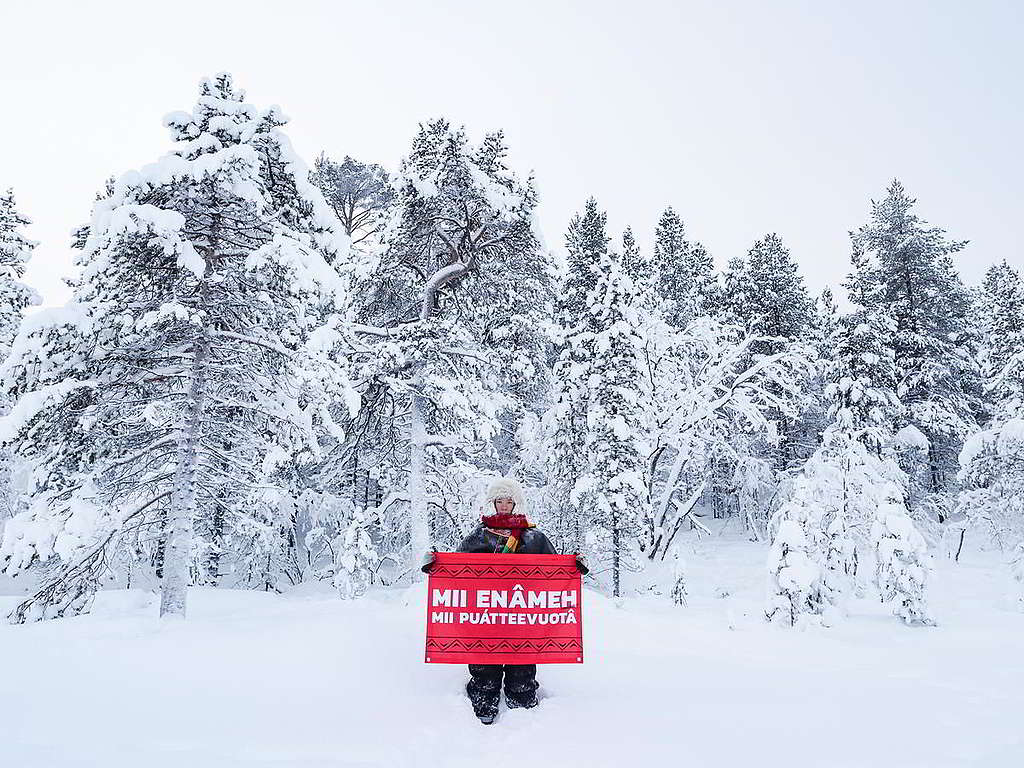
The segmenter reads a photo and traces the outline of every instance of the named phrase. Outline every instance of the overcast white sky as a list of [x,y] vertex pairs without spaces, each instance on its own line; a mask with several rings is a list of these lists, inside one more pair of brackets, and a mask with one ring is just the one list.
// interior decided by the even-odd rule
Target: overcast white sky
[[840,282],[848,269],[848,231],[866,220],[870,202],[897,176],[918,199],[920,214],[971,244],[958,258],[966,280],[977,281],[989,263],[1004,258],[1022,268],[1024,13],[1021,2],[646,2],[642,0],[350,2],[279,1],[6,2],[0,14],[0,187],[14,186],[22,211],[35,221],[27,234],[41,243],[27,277],[51,306],[68,298],[59,278],[71,271],[68,230],[87,220],[92,199],[105,178],[153,161],[171,147],[160,120],[168,111],[192,108],[199,77],[227,69],[257,105],[280,104],[293,121],[285,129],[308,163],[320,150],[395,166],[419,122],[443,114],[475,136],[500,127],[507,132],[513,168],[536,172],[542,200],[540,217],[549,245],[560,247],[568,219],[590,194],[596,195],[617,232],[630,223],[646,243],[662,208],[671,203],[722,265],[768,231],[779,231],[792,250],[812,290]]

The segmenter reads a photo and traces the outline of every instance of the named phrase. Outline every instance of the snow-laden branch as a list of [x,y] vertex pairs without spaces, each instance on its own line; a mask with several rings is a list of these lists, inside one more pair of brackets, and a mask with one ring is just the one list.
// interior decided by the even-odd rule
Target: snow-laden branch
[[73,391],[84,388],[93,388],[97,386],[96,382],[92,380],[79,381],[75,380],[68,380],[38,388],[22,395],[8,414],[0,418],[0,443],[13,441],[29,422],[33,420],[38,414],[57,401],[62,400]]
[[278,345],[271,344],[255,338],[236,333],[220,330],[212,330],[209,335],[218,338],[226,338],[240,341],[272,351],[289,359],[293,356],[292,352]]

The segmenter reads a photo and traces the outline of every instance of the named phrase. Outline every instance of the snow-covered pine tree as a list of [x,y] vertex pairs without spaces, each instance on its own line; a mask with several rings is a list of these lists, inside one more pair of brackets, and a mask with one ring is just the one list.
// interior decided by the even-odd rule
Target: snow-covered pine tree
[[831,404],[830,417],[836,428],[863,444],[874,454],[880,456],[891,438],[902,415],[903,407],[895,392],[897,383],[894,351],[890,345],[895,322],[885,313],[861,310],[841,319],[838,329],[832,338],[835,360],[830,384],[825,391]]
[[[814,330],[813,337],[819,346],[827,344],[837,329],[839,320],[839,310],[831,288],[826,287],[820,295],[815,305],[815,316],[813,326]],[[824,359],[827,355],[821,354]]]
[[714,299],[716,278],[712,258],[702,244],[687,240],[684,222],[670,206],[663,213],[656,228],[652,266],[654,273],[654,291],[659,300],[664,319],[670,324],[681,329],[692,320],[709,312]]
[[[767,614],[770,621],[784,615],[789,625],[797,624],[801,614],[819,615],[829,625],[836,610],[841,612],[852,589],[857,567],[856,545],[867,541],[868,528],[878,506],[880,490],[890,488],[894,468],[883,464],[878,455],[889,434],[899,402],[891,390],[894,385],[892,351],[885,348],[884,335],[888,327],[886,316],[861,314],[844,318],[830,342],[836,349],[836,359],[825,391],[830,403],[828,424],[818,448],[805,463],[791,490],[772,520],[773,544],[768,560],[769,586]],[[781,555],[793,548],[802,567],[800,580],[787,577],[783,569],[794,567]]]
[[651,262],[637,242],[631,227],[627,227],[622,233],[620,255],[621,270],[633,283],[635,296],[638,301],[642,299],[643,294],[649,290],[653,273],[653,267]]
[[951,255],[961,250],[967,243],[947,240],[944,230],[929,225],[912,210],[916,201],[909,197],[899,180],[891,183],[883,200],[872,203],[871,220],[852,234],[854,271],[846,283],[852,302],[890,314],[896,323],[893,341],[897,374],[897,394],[907,408],[908,419],[927,436],[930,446],[930,491],[944,494],[954,479],[956,457],[964,438],[976,428],[976,419],[980,411],[978,374],[968,318],[969,298],[952,264]]
[[[766,339],[753,347],[752,352],[756,355],[773,354],[792,344],[805,344],[813,337],[815,316],[814,306],[788,248],[777,234],[771,233],[755,242],[743,262],[746,284],[743,289],[742,304],[733,308],[739,322],[752,334]],[[821,415],[814,398],[808,398],[802,413],[794,420],[775,414],[780,438],[778,445],[765,446],[764,459],[771,462],[779,474],[799,466],[816,447]],[[817,382],[809,379],[801,384],[810,391]]]
[[613,596],[620,596],[623,571],[636,569],[638,537],[647,499],[644,478],[646,463],[641,431],[642,415],[649,399],[641,369],[644,340],[640,333],[641,321],[635,306],[636,290],[632,280],[623,272],[620,255],[609,251],[598,264],[598,280],[588,299],[593,331],[584,331],[593,357],[585,385],[588,391],[587,432],[584,444],[588,462],[587,470],[575,493],[581,506],[591,507],[594,526],[603,534],[599,543],[591,548],[595,562],[610,562]]
[[370,163],[363,163],[346,155],[339,164],[322,153],[315,161],[310,180],[318,187],[355,247],[377,234],[385,221],[387,210],[395,196],[387,173],[381,166]]
[[34,316],[23,328],[1,373],[20,399],[3,424],[3,439],[32,463],[31,506],[7,527],[0,555],[9,571],[40,561],[54,562],[39,592],[14,610],[13,621],[61,615],[87,608],[100,578],[120,559],[146,550],[161,557],[161,616],[183,616],[198,537],[218,509],[224,514],[225,537],[245,537],[278,525],[265,502],[279,468],[301,453],[317,452],[305,381],[319,376],[317,357],[305,344],[344,285],[331,263],[343,268],[348,242],[280,128],[286,121],[276,106],[261,111],[246,101],[227,73],[202,81],[196,108],[164,118],[177,146],[157,162],[121,176],[110,194],[95,204],[70,305]]
[[825,393],[831,366],[835,356],[834,343],[840,327],[839,311],[831,290],[826,287],[815,304],[814,313],[804,341],[809,341],[810,355],[815,361],[814,372],[802,383],[806,393],[800,413],[795,419],[786,420],[782,427],[782,450],[764,452],[764,461],[770,461],[773,471],[783,463],[787,468],[785,472],[776,476],[778,482],[785,483],[788,476],[810,457],[821,443],[821,437],[831,420],[830,403]]
[[777,234],[771,233],[754,243],[745,259],[745,272],[749,277],[745,290],[741,318],[750,333],[778,340],[759,344],[755,352],[770,354],[780,349],[789,341],[803,338],[808,335],[814,319],[814,304],[808,294],[796,264],[782,240]]
[[567,259],[563,281],[556,307],[556,318],[561,328],[570,329],[575,321],[583,317],[589,317],[587,301],[597,282],[599,273],[599,265],[608,252],[610,238],[606,232],[607,214],[599,209],[597,202],[592,196],[585,202],[583,211],[574,215],[565,236]]
[[[336,503],[301,505],[298,512],[308,530],[309,544],[313,552],[322,553],[336,543],[352,509],[370,512],[382,501],[384,488],[396,488],[397,472],[393,466],[385,468],[380,456],[388,451],[380,446],[390,445],[396,436],[391,425],[381,425],[379,401],[388,394],[371,379],[361,389],[361,394],[372,406],[347,423],[344,403],[335,403],[329,409],[344,426],[342,437],[327,436],[324,459],[295,478],[301,486],[300,493],[310,492],[325,499],[334,499]],[[349,236],[353,251],[369,251],[371,255],[365,261],[372,264],[374,251],[379,248],[381,236],[395,193],[391,178],[380,165],[362,162],[346,154],[340,163],[321,153],[314,162],[309,178],[320,190],[344,231]],[[336,339],[339,344],[334,353],[335,359],[358,358],[348,340]],[[307,567],[320,578],[326,572],[322,559],[306,551]],[[315,520],[304,516],[300,510],[316,510],[319,514]],[[375,520],[379,536],[383,521]],[[349,505],[341,504],[340,497],[348,499]],[[343,506],[347,512],[337,516]]]
[[[475,462],[491,471],[508,475],[521,465],[518,435],[527,420],[540,419],[551,403],[551,367],[554,355],[554,342],[549,329],[557,297],[558,269],[553,255],[544,245],[534,214],[536,199],[532,177],[519,186],[524,202],[524,227],[516,235],[516,242],[488,267],[485,279],[471,284],[476,326],[488,354],[494,362],[500,390],[509,400],[510,406],[499,414],[501,429],[492,442],[495,455],[489,462]],[[474,155],[477,165],[493,178],[518,184],[505,162],[508,152],[503,133],[499,131],[485,136]]]
[[934,528],[934,521],[929,513],[927,503],[931,493],[931,477],[929,457],[930,445],[927,437],[913,424],[908,424],[896,432],[891,443],[890,451],[907,478],[907,504],[917,524]]
[[[500,132],[486,136],[478,146],[471,146],[464,132],[439,119],[421,126],[396,180],[396,196],[382,234],[377,263],[363,284],[359,316],[367,325],[357,330],[367,340],[379,339],[380,357],[402,362],[397,370],[375,364],[374,380],[390,403],[386,421],[402,420],[409,426],[402,440],[409,454],[405,499],[409,506],[406,562],[408,572],[418,579],[418,558],[436,538],[433,524],[439,488],[433,467],[458,467],[483,474],[472,464],[454,460],[473,452],[486,465],[486,454],[496,454],[502,411],[516,410],[516,419],[523,415],[515,395],[543,383],[547,352],[540,319],[551,296],[550,273],[534,224],[536,200],[532,178],[521,183],[505,164],[506,145]],[[506,422],[509,436],[516,430]]]
[[715,308],[714,314],[724,323],[746,327],[746,309],[748,302],[748,292],[751,287],[745,260],[741,255],[730,258],[721,277],[721,284],[719,292],[719,300]]
[[[21,282],[26,266],[37,243],[26,238],[21,230],[32,223],[17,210],[13,189],[0,194],[0,362],[7,358],[23,318],[25,309],[40,302],[40,298],[33,289]],[[7,449],[0,449],[0,532],[2,532],[2,521],[14,514],[16,510],[16,493],[13,487],[16,461]],[[0,415],[6,414],[12,403],[5,393],[0,393]]]
[[572,218],[565,238],[567,257],[560,279],[552,332],[557,356],[552,367],[551,405],[544,417],[546,441],[548,445],[548,475],[557,512],[551,535],[559,551],[583,552],[589,521],[586,510],[578,504],[576,487],[586,473],[587,459],[580,446],[585,445],[590,392],[586,386],[594,360],[592,342],[596,328],[589,302],[597,284],[601,264],[607,256],[610,239],[606,232],[607,214],[600,210],[594,198],[588,198],[582,211]]
[[32,222],[20,214],[17,208],[13,190],[0,194],[0,359],[6,358],[19,328],[26,308],[39,303],[40,298],[34,290],[21,282],[28,261],[37,243],[26,238],[21,230]]

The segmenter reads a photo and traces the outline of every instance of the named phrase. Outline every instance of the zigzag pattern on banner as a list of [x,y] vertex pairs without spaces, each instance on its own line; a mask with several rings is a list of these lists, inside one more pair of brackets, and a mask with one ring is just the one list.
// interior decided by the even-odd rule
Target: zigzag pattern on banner
[[427,641],[427,650],[437,652],[466,652],[470,651],[493,652],[553,652],[582,651],[582,642],[576,638],[568,638],[564,639],[548,638],[531,639],[527,638],[489,638],[485,639],[459,638],[432,638]]
[[499,569],[492,566],[476,566],[466,565],[460,566],[436,564],[432,572],[439,577],[462,578],[570,578],[576,575],[576,570],[574,566],[527,566],[523,567],[515,566],[504,566]]

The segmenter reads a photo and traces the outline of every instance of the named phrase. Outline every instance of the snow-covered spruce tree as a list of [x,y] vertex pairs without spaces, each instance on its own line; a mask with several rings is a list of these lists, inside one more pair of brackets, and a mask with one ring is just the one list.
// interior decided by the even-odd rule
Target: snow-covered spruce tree
[[981,370],[988,413],[990,417],[1001,412],[1005,417],[1008,404],[1024,399],[1024,390],[1019,373],[1010,365],[1011,361],[1024,350],[1024,281],[1018,271],[1004,261],[994,265],[987,270],[980,297],[981,338],[980,343]]
[[872,203],[871,220],[852,234],[854,270],[846,284],[853,302],[891,315],[896,325],[893,340],[897,380],[897,394],[907,408],[907,418],[928,437],[930,448],[930,491],[939,495],[948,492],[955,475],[956,458],[964,438],[975,430],[980,409],[980,390],[972,330],[968,321],[969,298],[952,264],[951,255],[962,249],[966,243],[948,241],[942,228],[930,226],[912,211],[915,203],[898,181],[892,182],[883,200]]
[[576,214],[570,222],[565,238],[567,258],[563,285],[560,290],[556,311],[562,327],[569,328],[571,320],[588,314],[587,300],[597,284],[600,263],[607,253],[610,239],[606,232],[607,214],[599,209],[597,202],[592,196],[585,202],[583,211]]
[[830,625],[852,591],[857,569],[856,543],[865,541],[882,495],[899,486],[898,470],[879,459],[879,453],[889,434],[900,404],[893,393],[894,375],[892,352],[884,347],[885,334],[892,324],[883,316],[844,317],[831,340],[836,358],[828,374],[830,381],[826,388],[831,423],[824,431],[822,442],[806,462],[772,520],[773,545],[768,558],[769,586],[766,614],[770,620],[783,620],[789,624],[820,620]]
[[750,277],[744,292],[744,301],[741,310],[743,323],[750,333],[778,340],[757,345],[755,352],[769,354],[779,350],[788,340],[799,339],[808,335],[814,319],[814,304],[808,294],[796,264],[778,234],[772,233],[754,243],[745,259],[745,272]]
[[499,421],[503,411],[515,410],[521,418],[523,407],[519,395],[543,384],[547,350],[540,319],[552,294],[549,268],[534,226],[535,195],[532,179],[521,183],[504,164],[506,149],[501,132],[486,136],[478,146],[471,146],[462,130],[454,130],[445,119],[422,125],[396,179],[396,197],[383,231],[376,265],[365,282],[358,311],[365,327],[358,329],[366,340],[378,339],[386,357],[404,359],[398,375],[379,369],[371,379],[392,397],[392,418],[404,419],[408,426],[403,439],[409,456],[405,498],[409,507],[406,564],[415,578],[419,556],[434,540],[431,521],[436,522],[437,469],[459,467],[470,470],[475,464],[454,461],[472,454],[486,464],[485,454],[496,455],[501,427],[511,436],[515,425]]
[[[27,306],[39,303],[40,299],[34,290],[21,282],[25,269],[36,243],[26,238],[21,230],[30,224],[30,220],[21,215],[16,206],[13,189],[0,195],[0,361],[7,359]],[[2,521],[12,516],[16,510],[15,492],[13,486],[16,462],[7,449],[0,449],[0,532],[2,532]],[[6,414],[11,404],[10,399],[0,393],[0,414]]]
[[1017,272],[1003,263],[992,267],[987,273],[982,292],[982,365],[988,420],[984,428],[969,437],[960,454],[960,478],[965,487],[959,498],[959,505],[971,523],[986,531],[1008,559],[1024,600],[1024,570],[1021,566],[1021,554],[1024,550],[1024,281]]
[[[733,313],[749,333],[766,339],[752,348],[753,355],[772,354],[793,343],[806,344],[814,335],[815,310],[794,260],[780,237],[773,232],[755,242],[743,262],[746,279],[741,304],[733,308]],[[817,399],[812,397],[806,401],[806,409],[794,419],[775,414],[773,420],[777,422],[780,440],[777,446],[765,446],[768,450],[761,458],[771,462],[779,473],[799,466],[816,447],[818,434],[823,425]],[[802,385],[810,390],[818,382],[806,381]]]
[[633,283],[637,301],[650,301],[649,293],[654,275],[653,264],[649,256],[640,247],[636,240],[631,228],[627,227],[623,232],[621,248],[621,259],[622,271]]
[[596,328],[589,301],[597,285],[599,266],[607,256],[610,239],[606,232],[607,217],[591,197],[586,201],[583,212],[575,215],[571,221],[566,236],[567,259],[560,277],[552,331],[557,356],[553,364],[551,405],[544,417],[546,442],[549,447],[547,464],[549,480],[558,513],[550,535],[559,551],[584,552],[585,533],[589,526],[588,510],[578,504],[577,486],[587,471],[587,458],[583,447],[588,433],[587,418],[590,394],[587,384],[594,361],[593,338]]
[[715,277],[712,258],[703,245],[687,240],[684,222],[670,206],[663,213],[656,228],[653,258],[654,288],[664,320],[678,329],[684,327],[695,318],[707,314],[710,310],[714,295]]
[[598,280],[587,301],[594,331],[585,331],[593,357],[585,385],[588,391],[587,432],[584,444],[588,463],[587,470],[576,488],[577,505],[592,509],[593,524],[603,535],[591,550],[595,562],[608,562],[611,570],[613,596],[620,596],[623,570],[636,570],[638,536],[646,502],[644,476],[646,463],[641,439],[642,413],[649,399],[641,369],[643,340],[640,334],[640,319],[634,305],[636,294],[632,280],[622,272],[621,256],[609,251],[598,265]]
[[[812,335],[816,344],[825,347],[829,342],[839,325],[839,310],[831,288],[826,287],[819,296],[815,306]],[[823,358],[828,357],[822,353]]]
[[895,613],[909,624],[931,624],[924,593],[929,564],[927,548],[910,515],[908,494],[910,481],[898,465],[899,453],[915,436],[904,428],[898,446],[894,438],[895,425],[903,421],[903,405],[895,394],[897,370],[891,342],[895,323],[889,316],[871,311],[855,314],[845,322],[836,344],[838,381],[827,390],[838,399],[833,428],[855,442],[846,445],[840,466],[842,473],[845,526],[860,538],[867,511],[872,514],[870,540],[876,560],[875,582],[883,601],[893,601]]
[[730,258],[721,276],[721,284],[717,303],[714,308],[714,315],[724,323],[746,327],[747,315],[746,308],[748,304],[748,293],[751,289],[751,281],[748,274],[746,262],[742,256],[735,256]]
[[276,107],[261,111],[246,101],[227,73],[202,82],[194,111],[173,113],[164,119],[177,146],[157,162],[120,177],[111,194],[95,204],[70,305],[34,316],[24,327],[3,370],[4,379],[20,399],[4,422],[4,439],[32,464],[31,505],[6,530],[0,554],[8,570],[18,571],[38,561],[53,562],[41,589],[12,613],[14,621],[61,615],[87,608],[100,577],[117,561],[147,548],[160,554],[161,616],[183,616],[199,535],[218,510],[224,514],[225,541],[273,525],[265,500],[279,466],[316,447],[303,382],[318,377],[318,360],[304,345],[342,283],[331,264],[342,265],[348,243],[280,128],[286,121]]
[[[928,618],[923,595],[928,553],[918,546],[923,541],[911,521],[906,505],[906,476],[886,453],[903,407],[894,393],[896,371],[893,351],[889,345],[894,323],[885,315],[863,310],[843,319],[833,339],[835,358],[826,392],[830,404],[831,422],[823,434],[822,444],[806,462],[789,497],[784,502],[774,520],[775,538],[784,537],[769,556],[770,584],[767,613],[770,618],[786,614],[791,624],[794,610],[820,614],[828,621],[835,608],[841,611],[858,575],[859,555],[876,554],[876,583],[884,600],[895,600],[897,614],[907,620],[911,614],[924,624]],[[802,543],[801,552],[813,563],[817,581],[797,582],[806,591],[813,584],[815,599],[805,601],[781,573],[787,564],[780,554],[790,540]],[[789,613],[777,613],[785,605]]]
[[13,189],[0,195],[0,359],[6,358],[20,326],[26,307],[40,303],[40,299],[34,290],[21,282],[28,261],[37,243],[26,238],[21,231],[32,222],[20,214],[16,206]]

